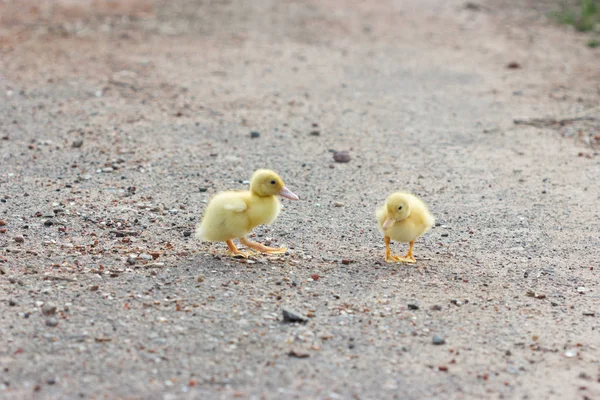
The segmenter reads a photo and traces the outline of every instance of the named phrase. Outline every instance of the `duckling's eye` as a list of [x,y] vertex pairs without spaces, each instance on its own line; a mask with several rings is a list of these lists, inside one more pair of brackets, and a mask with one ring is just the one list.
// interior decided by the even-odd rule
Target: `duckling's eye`
[[273,179],[270,183],[273,185],[277,184],[276,183],[275,179],[274,181]]
[[402,210],[402,208],[404,207],[400,206],[399,205],[398,210]]

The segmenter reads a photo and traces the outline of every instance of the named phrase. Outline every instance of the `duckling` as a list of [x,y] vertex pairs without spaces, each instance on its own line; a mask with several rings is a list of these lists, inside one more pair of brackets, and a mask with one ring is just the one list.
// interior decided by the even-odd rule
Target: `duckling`
[[271,224],[277,217],[281,208],[278,196],[293,200],[299,200],[299,197],[288,189],[281,178],[274,171],[263,169],[256,170],[251,179],[249,191],[231,191],[219,193],[209,202],[202,219],[196,230],[196,237],[205,241],[225,241],[232,255],[247,258],[251,253],[239,251],[232,240],[237,239],[248,248],[267,254],[274,254],[285,253],[288,249],[267,247],[259,243],[250,241],[247,237],[248,233],[258,225]]
[[[430,213],[425,205],[419,198],[412,194],[404,192],[397,192],[390,195],[387,199],[385,204],[376,210],[376,216],[380,230],[384,235],[384,239],[386,247],[386,251],[385,258],[386,262],[400,262],[415,263],[416,261],[413,255],[413,248],[415,240],[426,232],[433,226],[435,219]],[[405,256],[396,256],[391,254],[390,247],[390,243],[391,239],[400,242],[409,243],[409,250]]]

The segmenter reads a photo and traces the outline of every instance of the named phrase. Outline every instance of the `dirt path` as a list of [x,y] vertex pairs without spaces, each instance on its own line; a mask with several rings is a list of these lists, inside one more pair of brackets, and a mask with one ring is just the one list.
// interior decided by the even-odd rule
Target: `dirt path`
[[[172,2],[132,2],[115,8],[112,2],[41,2],[37,9],[13,2],[0,2],[0,200],[0,318],[0,398],[299,398],[342,399],[497,398],[600,398],[600,310],[598,278],[600,251],[598,125],[588,121],[556,128],[513,125],[513,119],[571,117],[599,104],[600,53],[584,47],[584,38],[542,20],[539,9],[526,10],[508,1],[465,6],[462,1],[281,1],[241,2],[183,0]],[[289,245],[292,254],[282,258],[260,258],[244,263],[225,257],[225,245],[197,243],[190,234],[210,197],[219,190],[244,187],[252,171],[260,166],[276,169],[302,201],[286,203],[276,224],[256,230],[258,240]],[[383,243],[374,223],[374,210],[391,191],[409,189],[421,195],[441,223],[416,244],[417,267],[383,263]],[[282,323],[281,307],[290,307],[310,316],[307,324]],[[346,165],[333,162],[331,150],[349,150],[352,158]],[[441,335],[447,343],[434,346],[432,336]],[[100,8],[93,14],[86,7],[92,3]]]

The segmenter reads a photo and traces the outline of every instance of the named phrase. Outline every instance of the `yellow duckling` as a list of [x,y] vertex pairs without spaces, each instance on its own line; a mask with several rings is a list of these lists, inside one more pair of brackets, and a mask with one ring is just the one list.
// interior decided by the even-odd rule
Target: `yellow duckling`
[[260,252],[270,254],[284,253],[288,250],[284,248],[274,248],[250,241],[247,237],[248,233],[258,225],[269,224],[275,220],[280,211],[280,203],[277,195],[293,200],[299,200],[298,196],[285,187],[283,180],[274,172],[270,170],[262,169],[255,171],[251,179],[249,191],[232,191],[219,193],[209,202],[202,219],[196,230],[196,238],[207,241],[225,241],[232,255],[237,256],[248,257],[249,253],[240,252],[233,243],[233,239],[239,239],[241,243],[250,248]]
[[[386,247],[386,251],[385,258],[386,262],[401,262],[416,263],[413,252],[414,241],[426,232],[433,226],[435,219],[430,213],[424,203],[413,194],[402,192],[397,192],[390,195],[387,199],[385,204],[376,210],[376,215],[380,231],[384,234],[384,239]],[[391,254],[390,247],[390,243],[391,239],[400,242],[409,243],[409,250],[405,256],[396,256]]]

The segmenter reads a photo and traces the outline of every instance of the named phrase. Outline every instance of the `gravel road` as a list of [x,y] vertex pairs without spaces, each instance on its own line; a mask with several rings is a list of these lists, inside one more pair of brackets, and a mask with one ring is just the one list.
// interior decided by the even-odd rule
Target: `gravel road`
[[[0,1],[0,397],[8,399],[233,399],[600,399],[600,154],[600,113],[600,51],[585,47],[586,37],[546,20],[549,2],[534,2],[527,8],[518,1],[396,0],[265,0],[257,2],[215,0],[49,1]],[[301,201],[282,201],[283,211],[273,225],[256,229],[255,241],[291,249],[288,255],[237,260],[226,256],[224,243],[199,243],[192,234],[210,197],[221,190],[246,188],[253,169],[275,169]],[[373,212],[395,190],[415,191],[427,204],[439,223],[415,245],[415,265],[387,264]],[[349,163],[335,162],[334,151],[348,151]],[[393,243],[393,252],[403,253],[407,246]]]

